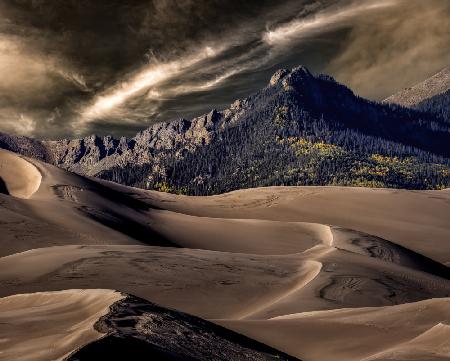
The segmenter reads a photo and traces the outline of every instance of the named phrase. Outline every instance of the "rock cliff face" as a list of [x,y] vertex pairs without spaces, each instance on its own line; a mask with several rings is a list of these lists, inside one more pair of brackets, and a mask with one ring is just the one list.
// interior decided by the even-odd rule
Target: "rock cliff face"
[[192,194],[214,194],[239,188],[272,185],[355,185],[409,188],[440,188],[450,185],[450,125],[438,116],[389,104],[378,104],[355,96],[352,91],[326,75],[315,76],[302,66],[290,70],[282,69],[274,74],[265,88],[245,99],[236,101],[223,111],[214,110],[193,120],[182,119],[155,124],[140,132],[132,139],[92,136],[74,140],[38,141],[22,137],[0,136],[0,147],[41,159],[61,167],[84,175],[95,176],[133,186]]
[[[174,152],[175,157],[179,158],[199,147],[209,144],[220,130],[236,121],[246,101],[235,101],[230,108],[222,112],[214,110],[207,114],[191,120],[180,119],[164,123],[158,123],[140,132],[132,139],[121,138],[117,139],[110,136],[100,137],[93,135],[81,139],[48,141],[39,142],[30,140],[30,147],[34,147],[31,142],[38,144],[42,151],[37,150],[38,157],[47,160],[60,167],[82,174],[94,176],[101,172],[115,166],[125,165],[129,163],[141,165],[157,160],[156,154],[163,152]],[[41,152],[50,154],[46,158],[40,157]],[[20,152],[20,147],[14,147],[15,151]],[[34,153],[30,154],[35,157]]]

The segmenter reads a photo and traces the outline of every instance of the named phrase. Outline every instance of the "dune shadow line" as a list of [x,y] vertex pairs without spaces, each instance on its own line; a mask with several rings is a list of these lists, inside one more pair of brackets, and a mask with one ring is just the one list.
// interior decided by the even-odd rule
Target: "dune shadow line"
[[2,177],[0,177],[0,193],[8,195],[10,195],[10,193],[9,192],[6,184]]

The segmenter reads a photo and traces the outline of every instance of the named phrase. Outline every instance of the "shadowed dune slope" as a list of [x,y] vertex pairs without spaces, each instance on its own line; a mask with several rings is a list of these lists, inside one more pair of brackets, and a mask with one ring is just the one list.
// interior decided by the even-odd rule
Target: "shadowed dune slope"
[[109,313],[101,318],[95,325],[96,329],[105,332],[107,336],[81,348],[68,358],[68,361],[83,361],[103,359],[114,360],[132,359],[136,361],[154,359],[161,361],[204,361],[215,360],[220,361],[237,360],[260,361],[279,360],[294,361],[298,359],[212,323],[190,315],[161,307],[145,300],[128,295],[127,297],[113,304]]
[[163,361],[188,360],[238,360],[244,355],[246,360],[299,360],[272,348],[212,323],[187,314],[161,307],[142,299],[109,290],[90,289],[15,295],[0,299],[0,338],[2,345],[0,352],[0,360],[32,361],[45,360],[121,360],[127,359],[140,360],[156,359]]

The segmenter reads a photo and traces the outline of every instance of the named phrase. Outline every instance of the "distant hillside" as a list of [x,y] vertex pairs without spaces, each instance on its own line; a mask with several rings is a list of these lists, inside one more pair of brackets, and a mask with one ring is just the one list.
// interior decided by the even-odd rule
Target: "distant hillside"
[[215,111],[191,120],[181,119],[153,125],[131,139],[93,136],[75,140],[44,141],[40,142],[4,135],[0,136],[0,147],[36,157],[78,173],[94,176],[128,185],[171,192],[203,195],[220,193],[241,188],[276,185],[338,185],[430,189],[450,187],[450,125],[442,117],[396,105],[375,103],[355,96],[352,91],[325,75],[313,76],[304,66],[290,70],[279,70],[273,75],[268,86],[248,98],[234,102],[229,108],[222,111]]
[[389,103],[393,103],[412,108],[419,105],[421,103],[446,92],[450,89],[450,67],[447,67],[433,76],[410,88],[407,88],[387,98],[384,102]]
[[413,107],[415,109],[426,112],[431,113],[437,116],[450,123],[450,89],[445,92],[434,96],[421,102]]

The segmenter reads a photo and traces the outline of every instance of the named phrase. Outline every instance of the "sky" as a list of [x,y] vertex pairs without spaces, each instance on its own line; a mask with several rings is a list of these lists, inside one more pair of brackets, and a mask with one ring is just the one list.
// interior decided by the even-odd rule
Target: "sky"
[[181,117],[189,118],[217,109],[225,108],[236,99],[245,97],[265,86],[276,69],[304,65],[315,73],[326,73],[348,86],[358,95],[375,100],[381,100],[401,89],[416,84],[450,64],[450,0],[140,0],[0,0],[0,131],[44,139],[75,138],[95,133],[101,135],[130,136],[154,123]]

